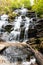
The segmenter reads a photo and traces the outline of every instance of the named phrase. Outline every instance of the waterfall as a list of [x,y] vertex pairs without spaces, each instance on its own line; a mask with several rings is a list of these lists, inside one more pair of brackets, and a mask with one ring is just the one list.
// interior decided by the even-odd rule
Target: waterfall
[[[27,14],[28,10],[26,8],[22,7],[21,9],[18,10],[19,9],[15,10],[15,12],[19,13],[20,12],[21,14],[19,16],[16,16],[13,22],[9,24],[9,22],[8,22],[8,15],[3,14],[1,17],[0,23],[1,25],[0,25],[0,33],[2,33],[2,36],[1,37],[3,40],[5,40],[5,41],[25,41],[25,40],[28,40],[28,30],[29,28],[34,28],[32,19],[29,18],[29,17],[26,17],[26,14]],[[8,25],[10,25],[10,24],[13,25],[13,28],[11,28],[12,30],[10,30],[10,32],[7,31],[5,29],[7,29],[5,27],[7,27]],[[1,31],[1,30],[4,30],[4,31]],[[10,29],[10,28],[7,28]],[[1,35],[1,34],[0,34]]]
[[4,14],[1,16],[1,20],[6,21],[4,20],[8,20],[8,15]]
[[[24,42],[28,40],[28,35],[29,29],[34,29],[34,26],[35,22],[34,24],[32,17],[31,19],[28,17],[26,15],[28,11],[26,8],[23,7],[20,9],[15,10],[16,13],[20,13],[20,15],[15,17],[14,21],[10,23],[9,23],[8,19],[8,15],[3,14],[1,17],[0,24],[0,38],[5,41],[7,42],[11,42],[9,43],[14,42]],[[21,45],[19,49],[19,45],[18,47],[14,47],[12,46],[7,48],[3,51],[3,55],[7,57],[8,61],[13,62],[14,62],[14,65],[28,65],[35,64],[36,60],[37,59],[33,58],[29,59],[27,58],[32,54],[30,48],[29,49],[30,51],[27,50],[27,47],[24,46],[24,49]],[[22,63],[18,64],[20,63],[17,64],[17,62],[21,61],[20,62]],[[29,61],[26,60],[28,59]],[[14,13],[14,12],[13,11],[13,13]],[[6,29],[7,29],[7,30],[6,31]],[[12,65],[13,65],[13,64],[12,63]]]
[[1,16],[0,25],[0,36],[2,39],[4,32],[5,34],[4,25],[5,27],[8,23],[7,19],[8,21],[8,15],[5,15],[5,14]]

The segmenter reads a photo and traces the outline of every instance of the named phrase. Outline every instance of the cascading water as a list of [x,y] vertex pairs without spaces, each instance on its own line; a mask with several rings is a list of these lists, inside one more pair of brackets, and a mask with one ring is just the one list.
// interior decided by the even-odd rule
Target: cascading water
[[[0,39],[5,40],[3,41],[10,42],[8,41],[13,42],[16,41],[14,42],[23,41],[21,42],[28,40],[28,32],[29,28],[32,28],[30,27],[34,28],[32,19],[31,19],[27,17],[26,16],[26,12],[27,14],[28,10],[24,8],[21,8],[21,9],[14,11],[17,13],[21,12],[20,13],[20,15],[16,17],[15,18],[13,22],[9,24],[8,20],[7,22],[8,18],[8,15],[5,15],[5,14],[1,16],[0,25]],[[20,60],[22,59],[22,63],[19,65],[31,65],[32,62],[33,64],[37,61],[36,60],[35,58],[31,59],[30,59],[29,63],[26,59],[27,57],[27,53],[23,53],[25,52],[23,50],[19,48],[19,49],[15,47],[16,48],[13,47],[11,47],[7,49],[3,52],[4,55],[8,57],[9,60],[14,61],[14,60],[17,61],[17,59]],[[10,27],[7,28],[7,26],[8,26],[10,25],[12,27],[8,28]],[[10,29],[10,31],[8,31],[10,32],[6,31],[6,28],[7,30]],[[13,65],[18,65],[16,63]],[[13,28],[12,26],[13,24]],[[25,50],[25,49],[24,48],[24,50]]]
[[[1,23],[0,28],[0,32],[1,33],[3,33],[1,37],[3,40],[8,41],[23,41],[28,40],[28,31],[29,27],[32,27],[30,26],[34,27],[32,21],[33,20],[27,17],[26,16],[26,12],[27,14],[28,10],[24,8],[20,8],[22,9],[16,10],[17,13],[20,12],[20,15],[16,17],[15,18],[11,25],[12,25],[13,25],[13,30],[9,31],[11,32],[9,34],[8,31],[7,32],[5,29],[5,25],[6,26],[9,24],[10,25],[8,22],[9,21],[5,21],[8,20],[8,15],[5,15],[5,14],[1,16],[0,25]],[[6,31],[2,31],[1,32],[2,29]],[[9,29],[9,28],[8,27],[8,29]]]
[[5,15],[5,14],[1,16],[0,25],[0,38],[4,36],[2,35],[6,32],[5,31],[3,27],[7,25],[8,23],[7,19],[8,21],[8,15]]

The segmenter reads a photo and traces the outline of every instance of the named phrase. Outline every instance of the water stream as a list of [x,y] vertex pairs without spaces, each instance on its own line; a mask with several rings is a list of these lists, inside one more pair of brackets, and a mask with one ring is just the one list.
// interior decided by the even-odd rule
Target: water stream
[[[18,11],[18,9],[14,11],[17,13],[20,12],[20,15],[16,17],[15,18],[13,22],[9,24],[9,22],[7,21],[8,19],[8,15],[5,15],[5,14],[1,16],[0,25],[0,38],[6,41],[24,41],[28,40],[28,32],[29,28],[33,29],[32,28],[34,29],[34,21],[33,23],[32,18],[27,17],[26,15],[28,11],[27,9],[23,8],[19,9]],[[8,30],[9,30],[10,30],[10,33],[9,32],[5,30],[5,29],[7,25]],[[14,27],[11,28],[9,28],[11,26],[10,25]],[[10,29],[12,29],[13,28],[13,30],[11,30]],[[9,27],[8,26],[9,25]]]
[[[4,14],[1,16],[1,20],[0,20],[0,39],[1,39],[7,42],[19,42],[22,41],[23,42],[25,41],[28,40],[28,33],[29,31],[28,30],[31,28],[31,29],[34,29],[34,25],[35,23],[33,22],[32,18],[30,18],[26,16],[27,13],[29,11],[26,9],[24,8],[19,9],[19,10],[17,9],[17,10],[15,10],[16,13],[20,12],[20,15],[16,17],[15,18],[13,22],[9,23],[9,21],[8,21],[8,15]],[[14,65],[31,65],[32,62],[34,64],[36,62],[36,59],[35,58],[30,59],[30,61],[28,61],[26,59],[27,58],[27,54],[23,52],[23,50],[20,50],[20,49],[14,48],[12,47],[12,48],[9,48],[5,50],[3,53],[6,56],[8,57],[9,60],[11,60],[11,61],[17,61],[17,58],[19,60],[21,59],[22,60],[22,63],[19,64],[19,63],[15,62],[15,64]],[[14,13],[14,12],[13,12]],[[10,26],[11,26],[11,27]],[[9,27],[10,27],[10,28]]]

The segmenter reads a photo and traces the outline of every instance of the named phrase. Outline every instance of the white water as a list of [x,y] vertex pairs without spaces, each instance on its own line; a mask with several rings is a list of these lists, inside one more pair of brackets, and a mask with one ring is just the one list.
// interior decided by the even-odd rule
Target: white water
[[20,11],[22,15],[26,15],[26,14],[28,11],[26,8],[22,7]]
[[4,20],[8,20],[8,15],[4,14],[1,16],[1,20],[6,21]]
[[35,64],[36,63],[36,59],[34,58],[32,59],[30,59],[29,63],[28,61],[24,62],[22,62],[22,65],[28,65]]
[[14,12],[18,14],[19,13],[22,15],[27,15],[25,14],[29,11],[25,8],[24,9],[24,5],[21,9],[18,9],[13,12],[14,14]]
[[[29,27],[31,25],[32,28],[34,28],[32,19],[29,18],[28,17],[26,17],[26,13],[28,12],[28,10],[22,7],[21,9],[18,10],[17,8],[16,12],[19,12],[20,11],[21,15],[16,17],[15,20],[12,23],[13,26],[14,26],[13,29],[9,34],[7,34],[8,32],[6,31],[6,32],[3,32],[2,37],[1,37],[3,40],[5,40],[5,41],[20,41],[21,30],[22,31],[22,29],[24,28],[26,30],[24,31],[24,40],[27,40],[28,39],[28,29],[29,29]],[[8,22],[8,21],[5,20],[8,20],[8,15],[6,15],[5,14],[1,16],[1,20],[0,20],[0,30],[2,29],[3,27],[5,27],[7,24],[11,25]],[[23,28],[21,29],[21,28]],[[30,21],[31,21],[31,22]],[[0,31],[1,32],[1,31]],[[23,33],[23,32],[22,33]],[[21,40],[22,40],[22,39]]]
[[4,25],[8,24],[8,21],[6,21],[0,20],[0,28],[1,30],[2,26],[6,26]]

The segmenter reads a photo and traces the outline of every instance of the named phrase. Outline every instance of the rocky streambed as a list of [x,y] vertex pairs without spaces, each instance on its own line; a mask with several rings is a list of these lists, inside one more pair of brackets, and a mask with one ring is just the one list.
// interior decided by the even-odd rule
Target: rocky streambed
[[27,43],[12,43],[0,42],[0,65],[37,65],[36,60],[36,58],[35,58],[33,53],[30,48],[25,44]]
[[[35,38],[39,37],[43,37],[43,19],[38,19],[36,16],[32,15],[36,13],[34,12],[30,12],[30,14],[29,14],[27,9],[25,8],[20,8],[22,9],[18,9],[13,12],[14,13],[20,14],[17,16],[12,18],[15,19],[11,22],[10,20],[10,23],[8,18],[10,17],[8,15],[4,14],[1,16],[0,23],[0,65],[37,65],[37,62],[35,61],[38,61],[38,64],[43,65],[43,61],[42,63],[43,60],[43,56],[38,52],[34,51],[34,49],[30,47],[30,46],[25,43],[26,42],[31,41],[28,39],[35,37]],[[32,16],[30,16],[31,13]],[[29,16],[30,17],[27,16],[28,14]]]

